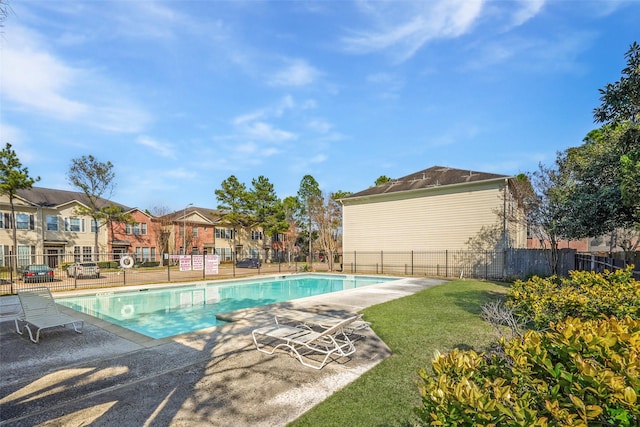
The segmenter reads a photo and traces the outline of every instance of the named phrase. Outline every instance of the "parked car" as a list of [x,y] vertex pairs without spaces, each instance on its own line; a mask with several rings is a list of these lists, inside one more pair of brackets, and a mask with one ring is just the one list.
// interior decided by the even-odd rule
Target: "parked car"
[[100,268],[96,262],[80,262],[69,265],[66,270],[67,277],[81,278],[86,277],[91,277],[100,278]]
[[48,266],[43,264],[34,264],[25,266],[22,271],[22,277],[25,283],[29,282],[54,281],[54,270]]
[[236,263],[236,267],[243,268],[257,268],[261,267],[261,262],[259,259],[251,258],[247,258],[241,260]]

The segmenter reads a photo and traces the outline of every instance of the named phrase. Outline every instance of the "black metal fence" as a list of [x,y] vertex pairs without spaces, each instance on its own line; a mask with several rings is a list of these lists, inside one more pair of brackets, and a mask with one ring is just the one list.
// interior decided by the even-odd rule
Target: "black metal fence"
[[[284,253],[268,261],[264,260],[259,268],[239,268],[230,260],[250,257],[249,253],[238,253],[228,257],[219,257],[214,269],[209,255],[166,255],[157,260],[132,260],[130,269],[120,264],[124,254],[101,254],[96,258],[100,269],[100,277],[77,277],[69,273],[69,266],[75,262],[91,261],[91,257],[42,254],[29,256],[28,262],[35,264],[45,264],[53,270],[53,280],[45,283],[53,290],[63,291],[68,290],[154,284],[173,282],[184,282],[242,277],[268,273],[286,273],[306,271],[328,271],[328,265],[324,256],[319,256],[310,262],[305,258]],[[510,249],[505,251],[408,251],[404,252],[384,251],[356,251],[336,254],[334,270],[351,274],[371,274],[455,278],[476,278],[490,280],[502,280],[525,279],[533,275],[546,276],[551,274],[548,250]],[[624,260],[587,254],[576,254],[575,250],[564,249],[559,252],[559,275],[566,275],[572,270],[603,271],[626,267]],[[13,294],[19,289],[33,286],[36,281],[26,280],[21,273],[25,260],[20,260],[18,271],[10,267],[16,260],[6,256],[3,261],[4,267],[0,267],[0,295]],[[638,268],[633,276],[640,279]]]
[[[499,280],[528,277],[534,275],[547,275],[551,273],[550,263],[548,259],[549,252],[542,250],[518,249],[495,251],[469,251],[459,250],[395,252],[391,251],[360,251],[346,252],[342,254],[342,268],[344,272],[355,273],[381,274],[454,278],[465,277]],[[559,274],[567,274],[574,266],[574,251],[564,249],[559,252]]]
[[[156,260],[144,259],[135,259],[130,255],[118,253],[99,254],[98,256],[84,255],[46,254],[35,254],[16,258],[7,255],[3,259],[3,266],[0,266],[0,295],[13,294],[20,289],[44,284],[55,291],[153,284],[173,282],[184,282],[246,277],[264,273],[283,273],[304,271],[310,269],[310,264],[298,257],[283,256],[281,262],[263,261],[259,268],[244,268],[236,267],[232,259],[248,258],[251,254],[238,252],[227,258],[219,256],[202,254],[186,255],[165,254]],[[74,273],[73,265],[78,262],[95,262],[100,270],[99,276],[93,274],[88,276]],[[36,276],[27,276],[24,272],[27,265],[46,265],[51,271],[52,275]],[[317,271],[327,271],[327,265],[317,260],[313,260],[313,269]]]

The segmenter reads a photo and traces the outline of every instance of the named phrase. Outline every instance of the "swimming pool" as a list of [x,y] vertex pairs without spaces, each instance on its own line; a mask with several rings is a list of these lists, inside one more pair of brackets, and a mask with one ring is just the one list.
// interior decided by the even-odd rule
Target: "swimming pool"
[[80,312],[85,313],[153,338],[163,338],[227,323],[215,317],[221,313],[286,301],[396,280],[399,278],[324,274],[302,274],[246,280],[223,281],[168,288],[146,288],[134,291],[118,292],[99,292],[95,294],[73,297],[56,298],[56,302]]

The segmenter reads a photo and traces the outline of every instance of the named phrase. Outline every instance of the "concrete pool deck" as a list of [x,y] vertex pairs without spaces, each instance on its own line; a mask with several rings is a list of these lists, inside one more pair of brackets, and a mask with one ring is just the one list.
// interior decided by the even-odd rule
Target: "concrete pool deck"
[[356,343],[357,352],[348,358],[334,360],[319,371],[305,367],[295,359],[281,352],[269,356],[255,350],[250,333],[252,329],[273,322],[273,312],[278,308],[292,308],[318,312],[355,313],[369,306],[399,298],[439,284],[443,280],[407,278],[398,281],[367,286],[233,313],[233,323],[175,337],[155,340],[61,306],[61,310],[86,321],[83,334],[77,334],[68,328],[56,328],[43,331],[39,344],[32,343],[26,335],[17,335],[13,319],[20,311],[16,296],[0,297],[0,426],[71,426],[80,425],[103,426],[285,426],[390,355],[390,350],[369,328]]

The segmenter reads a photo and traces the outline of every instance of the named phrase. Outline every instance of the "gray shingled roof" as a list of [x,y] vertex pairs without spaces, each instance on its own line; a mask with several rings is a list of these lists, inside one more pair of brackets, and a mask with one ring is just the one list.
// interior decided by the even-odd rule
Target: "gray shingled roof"
[[349,195],[345,199],[398,192],[452,185],[505,178],[509,178],[511,176],[451,168],[440,166],[434,166],[429,168],[406,176],[401,178],[392,180],[382,185],[377,186]]
[[[74,201],[87,205],[88,201],[85,193],[63,190],[52,189],[37,187],[32,187],[34,188],[18,190],[17,194],[20,197],[35,205],[54,208]],[[98,201],[99,207],[114,205],[121,207],[125,211],[131,210],[131,208],[107,199],[100,198]]]

